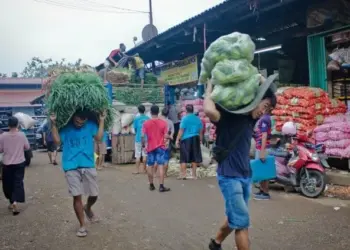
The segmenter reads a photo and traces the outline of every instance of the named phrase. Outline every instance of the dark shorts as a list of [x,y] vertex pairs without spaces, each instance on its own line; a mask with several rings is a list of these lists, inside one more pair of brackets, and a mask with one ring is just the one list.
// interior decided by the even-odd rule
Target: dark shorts
[[150,152],[147,152],[147,165],[148,167],[152,167],[155,166],[156,163],[161,166],[165,164],[165,161],[166,149],[158,148]]
[[54,142],[46,142],[48,152],[53,152],[57,151],[57,147]]
[[180,163],[201,163],[202,161],[202,157],[200,141],[200,137],[199,136],[195,136],[182,140],[180,143]]

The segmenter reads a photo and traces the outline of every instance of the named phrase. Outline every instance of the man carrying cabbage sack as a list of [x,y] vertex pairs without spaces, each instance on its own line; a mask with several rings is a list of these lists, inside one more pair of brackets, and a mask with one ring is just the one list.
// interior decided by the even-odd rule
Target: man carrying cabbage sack
[[271,76],[259,86],[255,99],[251,103],[244,107],[234,111],[228,111],[213,102],[210,96],[213,88],[211,81],[208,82],[204,103],[204,112],[216,126],[216,142],[213,150],[214,158],[218,163],[217,174],[218,184],[222,193],[225,203],[226,217],[224,222],[217,233],[215,239],[211,239],[209,246],[209,250],[221,250],[221,244],[231,232],[235,231],[235,241],[238,250],[246,250],[250,249],[249,242],[248,230],[250,222],[248,203],[251,186],[251,172],[249,155],[254,126],[257,120],[268,110],[276,105],[276,98],[274,88],[272,82],[275,76]]
[[[80,227],[76,234],[79,237],[84,237],[88,235],[85,226],[84,211],[89,222],[96,222],[97,218],[91,209],[97,200],[99,190],[97,183],[97,174],[95,166],[94,153],[94,144],[95,140],[99,142],[102,140],[104,132],[104,121],[106,117],[106,112],[100,115],[98,127],[95,122],[88,120],[89,114],[85,111],[77,111],[69,123],[64,127],[58,131],[56,124],[56,115],[52,114],[50,117],[52,126],[51,130],[53,139],[57,146],[62,144],[62,165],[65,175],[70,193],[73,197],[73,205]],[[87,204],[83,206],[82,195],[88,195]]]

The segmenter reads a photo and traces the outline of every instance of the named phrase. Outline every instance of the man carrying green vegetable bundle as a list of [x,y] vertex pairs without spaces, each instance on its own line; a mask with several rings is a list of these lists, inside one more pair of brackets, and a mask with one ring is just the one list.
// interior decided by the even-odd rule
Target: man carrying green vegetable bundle
[[[96,222],[97,218],[91,209],[97,200],[99,190],[97,183],[97,174],[95,166],[94,153],[94,140],[100,142],[103,137],[104,131],[104,124],[106,116],[106,112],[100,115],[98,125],[88,119],[89,115],[86,111],[77,111],[69,123],[58,131],[56,124],[56,115],[51,115],[52,137],[57,146],[62,144],[62,165],[65,175],[70,193],[73,197],[73,206],[80,225],[80,227],[76,234],[79,237],[83,237],[87,236],[87,231],[85,227],[84,211],[89,221]],[[89,195],[85,206],[83,205],[82,194]]]
[[238,250],[250,250],[249,241],[248,230],[250,222],[248,203],[251,186],[251,173],[249,156],[251,140],[255,123],[265,112],[276,105],[276,98],[272,84],[273,76],[260,85],[257,93],[253,101],[246,106],[233,112],[228,111],[213,102],[211,95],[213,88],[210,80],[208,84],[204,102],[204,111],[216,127],[216,144],[213,150],[214,158],[218,162],[217,175],[218,183],[225,201],[226,218],[219,230],[215,238],[210,241],[209,250],[221,250],[221,244],[233,230],[234,231],[236,244]]

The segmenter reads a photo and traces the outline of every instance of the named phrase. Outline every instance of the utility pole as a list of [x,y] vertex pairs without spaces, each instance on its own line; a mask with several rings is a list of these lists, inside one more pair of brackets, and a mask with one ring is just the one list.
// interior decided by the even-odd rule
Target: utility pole
[[152,4],[152,0],[149,0],[149,21],[152,26],[153,24],[153,17]]

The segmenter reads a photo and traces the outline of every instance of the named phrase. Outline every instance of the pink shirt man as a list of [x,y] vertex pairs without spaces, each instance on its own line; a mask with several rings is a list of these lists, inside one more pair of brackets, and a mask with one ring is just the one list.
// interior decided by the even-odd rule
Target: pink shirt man
[[0,135],[0,153],[4,153],[3,156],[3,164],[6,165],[13,165],[23,163],[25,160],[24,150],[26,150],[30,148],[30,146],[28,140],[23,132],[5,132]]

